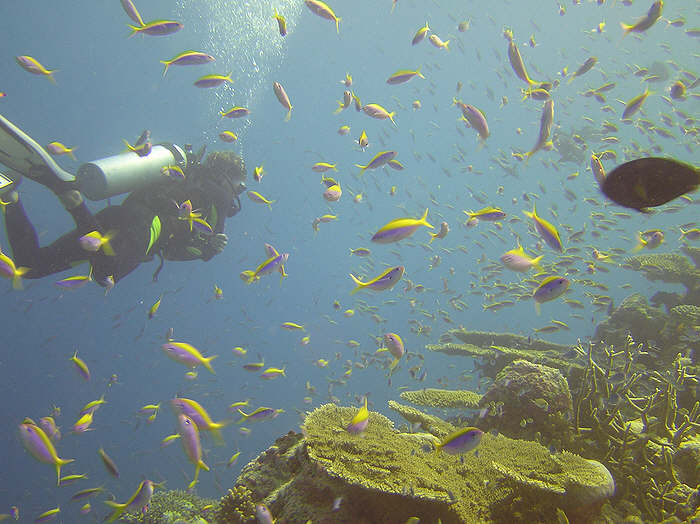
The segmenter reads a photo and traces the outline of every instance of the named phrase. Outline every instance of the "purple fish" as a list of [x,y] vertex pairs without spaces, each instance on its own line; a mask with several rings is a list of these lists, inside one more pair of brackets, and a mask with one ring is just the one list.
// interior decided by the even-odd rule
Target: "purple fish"
[[196,87],[203,88],[212,88],[217,87],[227,82],[233,82],[231,78],[231,72],[227,76],[214,74],[210,75],[206,75],[195,81],[194,84]]
[[177,32],[183,28],[183,24],[177,21],[159,20],[146,23],[139,27],[131,25],[129,26],[132,30],[131,36],[138,33],[143,33],[152,36],[165,36]]
[[273,524],[274,520],[270,511],[264,504],[258,504],[256,507],[256,518],[258,524]]
[[535,301],[535,305],[538,313],[539,313],[539,304],[553,300],[565,293],[569,287],[570,281],[564,277],[552,276],[543,280],[534,292],[533,297]]
[[359,164],[355,164],[355,166],[361,168],[363,172],[367,169],[376,169],[386,164],[392,160],[397,156],[397,151],[385,151],[377,154],[367,165],[363,166]]
[[182,437],[183,447],[188,459],[196,466],[194,478],[190,486],[194,486],[197,481],[200,469],[204,469],[209,472],[209,467],[202,461],[202,451],[198,428],[194,421],[189,417],[181,413],[178,417],[178,424],[179,432]]
[[54,441],[61,439],[61,433],[53,418],[54,417],[47,416],[39,419],[39,425],[44,431],[50,440]]
[[350,292],[353,294],[362,289],[369,289],[375,291],[381,291],[389,289],[396,285],[403,275],[405,268],[402,266],[397,266],[388,269],[370,281],[364,282],[361,281],[351,273],[350,276],[357,286]]
[[229,110],[224,112],[220,112],[221,117],[234,118],[239,118],[248,116],[250,114],[250,110],[246,108],[242,107],[234,107]]
[[52,443],[44,431],[39,427],[31,423],[26,422],[19,425],[20,438],[26,450],[37,460],[41,462],[54,465],[57,473],[57,485],[60,485],[60,471],[62,466],[73,461],[73,459],[60,459]]
[[170,66],[175,65],[181,66],[188,65],[199,65],[211,62],[215,60],[211,55],[196,51],[186,51],[169,60],[159,61],[165,65],[163,76],[165,76]]
[[449,454],[459,454],[468,452],[478,446],[483,435],[483,431],[474,427],[467,427],[459,430],[446,437],[441,443],[436,446],[436,452],[442,450]]
[[131,0],[121,0],[121,4],[128,17],[140,26],[145,25],[138,11]]
[[264,407],[262,407],[257,409],[253,412],[249,414],[244,413],[241,409],[236,410],[241,414],[242,418],[238,422],[239,424],[245,422],[249,421],[254,422],[262,421],[271,419],[276,418],[279,414],[285,411],[281,409],[275,409]]
[[486,139],[490,134],[488,124],[482,112],[477,108],[469,104],[465,104],[463,110],[463,115],[468,124],[477,131],[481,139]]

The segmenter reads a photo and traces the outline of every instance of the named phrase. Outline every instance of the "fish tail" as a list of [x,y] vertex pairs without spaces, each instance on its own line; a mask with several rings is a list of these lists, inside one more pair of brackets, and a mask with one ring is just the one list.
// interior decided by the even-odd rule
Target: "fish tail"
[[540,264],[539,263],[543,257],[545,255],[541,255],[533,259],[532,258],[531,265],[539,269],[540,268]]
[[246,421],[249,417],[250,416],[246,414],[240,409],[236,410],[242,415],[242,418],[237,421],[237,424],[240,424]]
[[163,73],[163,77],[165,77],[170,65],[170,62],[166,61],[161,61],[159,62],[165,64],[165,65]]
[[356,287],[349,293],[352,295],[356,293],[360,290],[367,286],[366,285],[366,284],[361,281],[351,273],[349,275],[352,279],[356,285]]
[[434,240],[438,235],[437,233],[430,233],[431,237],[428,243],[428,244],[432,244],[432,243]]
[[57,475],[57,486],[60,486],[60,482],[61,474],[60,476],[61,468],[62,466],[74,461],[74,459],[62,459],[57,457],[55,464],[56,471]]
[[142,30],[143,25],[140,27],[135,26],[130,24],[127,24],[130,29],[131,27],[132,32],[130,33],[129,37],[131,37],[138,33]]
[[425,77],[421,72],[419,67],[416,72],[417,76],[418,76],[422,79],[425,79]]
[[252,270],[246,270],[242,272],[242,276],[244,276],[246,284],[250,284],[254,282],[256,279],[256,275],[254,271]]
[[74,148],[70,149],[67,152],[71,159],[75,161],[77,160],[73,152],[76,149]]
[[540,316],[541,312],[540,302],[535,301],[535,309],[537,316]]
[[620,23],[620,25],[623,31],[623,37],[627,35],[631,31],[634,26],[633,25],[629,25],[624,23]]
[[394,126],[398,126],[397,125],[393,118],[395,114],[395,111],[391,111],[393,112],[388,113],[388,117],[394,125]]
[[21,279],[23,275],[30,271],[30,268],[25,267],[21,267],[16,269],[12,279],[12,285],[13,289],[20,290],[23,288]]
[[272,200],[267,203],[267,204],[271,211],[272,211],[272,204],[276,202],[276,200]]
[[284,121],[287,122],[289,121],[291,117],[291,113],[293,106],[290,105],[290,107],[285,117]]
[[450,40],[448,40],[444,42],[444,47],[448,52],[449,50],[449,44]]
[[210,470],[209,466],[200,459],[198,463],[198,467],[201,469],[203,469],[206,471],[210,471]]
[[435,229],[434,228],[434,226],[427,222],[428,208],[426,208],[419,222],[427,227]]
[[127,505],[126,503],[117,503],[111,500],[107,500],[103,502],[115,511],[109,516],[105,522],[110,523],[115,521],[123,514],[126,509]]
[[56,81],[53,75],[57,70],[56,69],[54,70],[47,71],[46,75],[53,84],[56,84]]
[[391,374],[398,364],[400,360],[395,358],[391,363],[389,367],[390,372],[390,376]]
[[212,374],[216,374],[215,373],[212,366],[211,365],[211,361],[218,357],[218,355],[214,355],[212,356],[207,358],[203,358],[202,363]]
[[341,18],[340,17],[336,17],[335,19],[337,34],[339,34],[339,24],[341,20]]
[[344,104],[342,101],[337,101],[338,103],[338,108],[332,113],[334,114],[338,114],[345,109]]
[[111,245],[111,239],[114,237],[115,233],[114,231],[108,231],[106,235],[103,237],[103,241],[101,247],[104,254],[108,256],[115,256],[115,252]]

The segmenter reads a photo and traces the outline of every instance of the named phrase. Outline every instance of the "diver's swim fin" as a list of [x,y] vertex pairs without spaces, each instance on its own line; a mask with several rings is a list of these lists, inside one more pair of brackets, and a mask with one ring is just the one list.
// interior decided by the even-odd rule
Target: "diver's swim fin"
[[56,191],[75,182],[75,176],[62,169],[53,159],[46,150],[24,132],[1,115],[0,116],[0,163],[14,171]]

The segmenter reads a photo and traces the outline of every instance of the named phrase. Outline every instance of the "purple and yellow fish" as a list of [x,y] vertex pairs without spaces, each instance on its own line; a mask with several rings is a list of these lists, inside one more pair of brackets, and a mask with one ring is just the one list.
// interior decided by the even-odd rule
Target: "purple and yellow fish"
[[346,428],[348,432],[353,434],[357,434],[361,433],[365,431],[368,425],[369,419],[369,414],[367,406],[367,397],[365,396],[363,405],[358,411]]
[[540,310],[540,304],[556,299],[567,291],[570,285],[570,282],[567,278],[555,275],[545,278],[534,291],[533,296],[537,313],[539,316]]
[[150,503],[154,490],[155,484],[149,480],[142,480],[134,494],[124,503],[118,503],[108,500],[104,503],[114,510],[104,522],[110,523],[116,521],[122,514],[128,511],[139,512]]
[[208,54],[197,51],[189,50],[181,53],[169,60],[162,60],[159,62],[165,65],[163,73],[163,76],[165,76],[170,66],[175,65],[181,66],[188,65],[199,65],[208,63],[213,61],[216,59]]
[[558,232],[555,226],[546,220],[538,216],[536,212],[536,206],[533,202],[533,212],[523,211],[524,214],[533,220],[535,228],[538,233],[548,246],[557,251],[562,252],[563,250],[563,246]]
[[12,280],[12,287],[15,289],[21,289],[22,287],[21,277],[31,270],[25,267],[16,268],[14,261],[9,257],[0,251],[0,276],[7,278]]
[[397,156],[397,151],[384,151],[376,154],[368,164],[364,166],[359,164],[355,164],[356,167],[361,168],[362,172],[368,169],[376,169],[381,167],[387,164]]
[[250,284],[260,279],[260,277],[271,273],[276,270],[280,272],[281,279],[287,276],[284,266],[288,259],[289,255],[288,253],[279,254],[274,247],[269,244],[265,244],[265,250],[268,258],[263,262],[254,270],[245,270],[240,275],[241,279]]
[[57,485],[60,485],[60,475],[61,467],[73,461],[75,459],[62,459],[58,457],[55,447],[47,435],[41,428],[30,422],[26,421],[19,425],[19,430],[20,438],[26,450],[37,460],[41,462],[54,465],[57,475]]
[[249,414],[244,413],[241,409],[236,410],[241,414],[242,418],[236,423],[240,424],[244,422],[255,422],[269,420],[276,418],[280,413],[284,413],[284,409],[276,409],[265,407],[260,407],[256,409],[256,410]]
[[52,74],[58,70],[49,70],[42,65],[39,61],[32,57],[27,55],[23,55],[21,56],[17,56],[16,59],[17,63],[26,71],[33,74],[47,76],[52,83],[56,83]]
[[173,360],[193,369],[201,364],[213,374],[215,373],[211,365],[211,361],[217,357],[217,354],[210,357],[204,357],[197,348],[187,343],[170,341],[160,346],[166,355]]
[[203,76],[194,82],[194,86],[201,88],[212,88],[217,87],[225,83],[234,83],[231,77],[232,73],[228,73],[228,75],[224,75],[212,74]]
[[193,479],[189,486],[191,489],[197,482],[199,473],[201,469],[209,471],[209,467],[202,461],[202,448],[198,428],[194,421],[189,417],[181,413],[178,417],[178,423],[179,433],[182,437],[183,448],[188,458],[195,466],[195,474]]
[[477,447],[481,440],[483,433],[480,429],[473,427],[467,427],[456,431],[448,436],[436,446],[435,452],[437,453],[442,450],[449,454],[459,454],[466,453]]
[[171,404],[175,410],[187,416],[192,419],[200,430],[209,431],[218,443],[223,443],[223,438],[220,430],[226,426],[229,422],[223,421],[215,423],[204,407],[194,400],[180,397],[176,397],[171,400]]
[[351,274],[350,275],[356,286],[349,294],[354,294],[363,289],[366,289],[374,291],[381,291],[390,289],[396,285],[403,275],[405,270],[404,266],[395,266],[387,269],[376,277],[366,282],[360,281],[355,275]]
[[378,243],[391,243],[396,242],[411,236],[420,226],[425,226],[434,229],[432,225],[427,222],[428,209],[426,209],[420,219],[406,218],[399,218],[391,221],[377,231],[371,240]]
[[165,36],[176,32],[180,30],[184,27],[182,23],[176,21],[164,20],[157,20],[146,23],[143,23],[139,26],[128,25],[133,30],[129,36],[143,33],[152,36]]

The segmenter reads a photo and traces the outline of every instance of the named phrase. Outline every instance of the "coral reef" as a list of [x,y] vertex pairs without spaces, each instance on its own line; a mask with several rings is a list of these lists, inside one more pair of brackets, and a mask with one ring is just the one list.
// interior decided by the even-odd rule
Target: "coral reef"
[[688,293],[695,288],[700,280],[700,271],[683,255],[672,253],[656,253],[654,254],[638,255],[626,259],[623,267],[627,267],[636,271],[641,271],[648,280],[653,281],[659,281],[667,283],[678,283],[684,285]]
[[[557,344],[538,339],[508,333],[502,334],[486,332],[470,331],[463,329],[452,329],[440,337],[440,344],[426,344],[426,350],[474,358],[476,362],[476,367],[483,376],[494,377],[502,368],[516,360],[520,359],[562,369],[570,369],[569,375],[577,376],[577,372],[583,369],[579,364],[566,358],[565,354],[571,350],[571,346]],[[454,338],[462,342],[453,342]]]
[[418,425],[419,428],[439,438],[443,438],[456,430],[455,426],[435,416],[427,414],[415,408],[403,405],[395,401],[389,400],[388,406],[403,417],[407,421],[413,425]]
[[650,306],[646,298],[638,292],[627,297],[612,313],[608,318],[597,326],[593,339],[597,341],[601,341],[609,345],[621,346],[626,343],[627,335],[631,334],[634,340],[640,342],[657,341],[669,317],[660,309]]
[[153,496],[146,512],[128,513],[121,516],[120,522],[148,524],[207,524],[213,522],[217,501],[201,498],[192,493],[177,490],[169,491],[156,491]]
[[481,407],[485,409],[479,423],[484,430],[496,429],[513,438],[535,439],[546,444],[554,442],[560,447],[571,440],[569,421],[572,417],[572,400],[567,381],[558,369],[522,360],[516,360],[501,370],[481,400]]
[[400,397],[405,400],[414,404],[439,408],[456,408],[479,409],[479,405],[482,395],[468,390],[449,390],[429,388],[415,391],[405,391],[401,392]]
[[691,471],[694,458],[693,445],[685,443],[700,431],[700,402],[679,396],[691,386],[694,392],[698,382],[694,369],[688,366],[691,361],[679,354],[665,370],[656,358],[654,367],[646,368],[638,363],[645,357],[649,360],[648,347],[635,343],[629,336],[627,342],[619,349],[603,345],[597,351],[591,343],[587,349],[578,348],[588,363],[583,378],[573,392],[575,438],[571,448],[584,456],[595,458],[607,466],[616,480],[618,489],[617,497],[633,504],[640,509],[645,519],[656,522],[673,517],[685,519],[697,511],[700,499],[690,497],[695,488],[683,483],[696,478]]
[[[234,514],[230,509],[265,502],[277,521],[292,522],[349,523],[404,522],[410,517],[417,517],[429,522],[440,520],[445,524],[483,522],[556,522],[558,509],[584,522],[598,513],[600,504],[611,495],[614,488],[609,473],[601,464],[586,460],[571,453],[554,454],[537,443],[509,439],[502,435],[485,434],[476,451],[458,456],[435,452],[436,435],[398,432],[390,420],[378,413],[370,412],[368,428],[361,434],[351,434],[344,429],[357,410],[327,403],[309,414],[304,422],[304,437],[291,433],[285,437],[291,444],[285,448],[278,443],[248,465],[232,490],[221,502],[219,523],[242,522],[251,515],[251,509]],[[541,497],[544,485],[551,496]],[[262,458],[276,456],[269,464]]]

